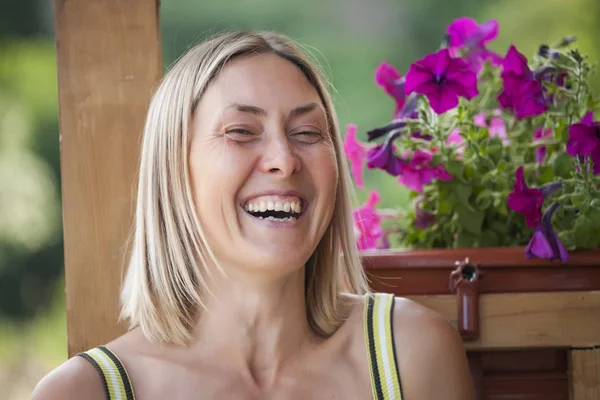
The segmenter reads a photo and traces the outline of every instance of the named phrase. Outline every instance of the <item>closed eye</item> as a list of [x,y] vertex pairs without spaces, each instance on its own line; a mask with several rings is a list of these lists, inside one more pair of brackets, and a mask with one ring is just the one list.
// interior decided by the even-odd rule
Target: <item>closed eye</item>
[[226,133],[229,134],[233,133],[245,135],[255,135],[250,131],[245,129],[239,128],[235,128],[227,131]]
[[302,131],[300,132],[294,133],[292,136],[296,137],[300,142],[304,143],[311,144],[315,143],[319,141],[323,138],[323,136],[320,132],[312,131]]

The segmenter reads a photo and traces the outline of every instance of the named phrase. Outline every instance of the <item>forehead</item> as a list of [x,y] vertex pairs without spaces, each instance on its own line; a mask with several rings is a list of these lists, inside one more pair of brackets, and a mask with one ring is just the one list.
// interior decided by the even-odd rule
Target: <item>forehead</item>
[[279,56],[272,54],[263,54],[241,57],[226,64],[207,89],[200,103],[200,107],[207,106],[211,109],[222,108],[233,102],[248,104],[267,109],[290,109],[302,104],[313,102],[321,103],[320,99],[316,90],[297,66]]

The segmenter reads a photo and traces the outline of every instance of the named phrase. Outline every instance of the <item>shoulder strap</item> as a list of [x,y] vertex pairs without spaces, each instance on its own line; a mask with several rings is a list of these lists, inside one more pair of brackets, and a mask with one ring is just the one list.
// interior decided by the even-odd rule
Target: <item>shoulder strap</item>
[[395,351],[392,323],[394,300],[394,294],[374,293],[367,296],[364,315],[365,335],[374,400],[402,400],[401,387]]
[[105,346],[99,346],[76,355],[83,357],[92,364],[99,373],[106,395],[107,400],[136,400],[129,377],[122,363],[116,355]]

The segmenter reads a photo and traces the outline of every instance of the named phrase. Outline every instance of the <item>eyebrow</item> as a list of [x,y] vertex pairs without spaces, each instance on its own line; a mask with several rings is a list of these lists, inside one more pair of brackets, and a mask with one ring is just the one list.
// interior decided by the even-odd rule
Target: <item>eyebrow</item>
[[[255,106],[244,104],[237,103],[233,103],[225,107],[226,110],[232,108],[240,112],[248,113],[253,115],[260,116],[267,116],[267,111],[261,108]],[[314,102],[299,106],[290,111],[288,118],[296,117],[302,115],[306,114],[312,111],[317,108],[320,108],[318,104]]]

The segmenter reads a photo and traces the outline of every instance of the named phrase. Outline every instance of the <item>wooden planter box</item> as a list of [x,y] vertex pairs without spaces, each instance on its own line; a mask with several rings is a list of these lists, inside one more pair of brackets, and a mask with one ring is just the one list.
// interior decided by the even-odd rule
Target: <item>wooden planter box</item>
[[477,265],[480,273],[478,307],[475,318],[479,325],[477,338],[464,338],[478,398],[482,400],[567,400],[600,399],[600,250],[573,252],[567,264],[544,260],[526,260],[523,247],[501,248],[486,248],[363,252],[363,261],[373,290],[410,298],[441,313],[455,326],[459,327],[459,317],[458,296],[450,288],[450,274],[457,268],[456,263],[469,259],[470,264]]

